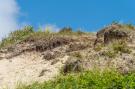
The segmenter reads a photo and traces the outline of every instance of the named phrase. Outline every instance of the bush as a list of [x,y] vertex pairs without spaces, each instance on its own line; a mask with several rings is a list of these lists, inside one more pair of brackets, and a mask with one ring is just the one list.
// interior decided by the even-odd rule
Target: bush
[[[110,57],[110,58],[114,58],[116,55],[117,54],[120,52],[121,53],[129,53],[127,54],[131,53],[131,51],[127,45],[125,44],[127,43],[121,42],[116,42],[112,44],[111,44],[110,48],[102,54],[105,54],[103,55]],[[111,50],[111,48],[112,48],[112,49]]]
[[103,46],[99,45],[98,44],[95,48],[94,46],[94,50],[97,51],[97,52],[102,50]]
[[65,74],[75,72],[81,72],[83,68],[82,69],[81,62],[81,61],[77,59],[70,59],[72,60],[67,60],[64,66],[61,71],[62,74]]
[[131,50],[127,47],[126,43],[120,42],[122,43],[114,43],[113,45],[113,49],[117,54],[118,52],[125,53],[131,53]]
[[80,30],[76,30],[78,31],[76,33],[79,35],[81,35],[86,34]]
[[30,36],[28,35],[34,32],[34,31],[32,26],[27,26],[25,27],[21,30],[17,30],[15,31],[10,33],[8,37],[3,39],[0,44],[0,48],[9,46],[15,43],[19,42],[23,40],[28,36]]
[[130,24],[125,24],[126,27],[132,30],[134,30],[135,26],[134,28],[134,25]]
[[96,71],[88,71],[83,73],[75,74],[71,74],[64,76],[62,75],[54,81],[50,81],[42,83],[36,83],[38,82],[31,84],[33,85],[25,86],[26,85],[20,86],[17,88],[15,89],[135,89],[135,73],[130,73],[126,75],[123,75],[119,73],[116,71],[107,70],[102,72]]
[[80,52],[75,52],[71,54],[73,55],[72,56],[77,58],[82,59],[83,57]]
[[86,49],[88,46],[87,44],[77,43],[71,43],[66,50],[68,52],[77,51]]
[[60,33],[64,33],[65,34],[74,32],[71,30],[73,29],[69,27],[65,27],[58,32]]
[[108,56],[110,58],[115,58],[116,54],[114,51],[109,51],[111,50],[104,52],[104,55]]
[[14,39],[18,40],[16,39],[20,40],[25,36],[30,34],[30,33],[34,32],[33,27],[29,26],[24,27],[22,30],[17,30],[13,32],[12,31],[9,35],[10,38]]

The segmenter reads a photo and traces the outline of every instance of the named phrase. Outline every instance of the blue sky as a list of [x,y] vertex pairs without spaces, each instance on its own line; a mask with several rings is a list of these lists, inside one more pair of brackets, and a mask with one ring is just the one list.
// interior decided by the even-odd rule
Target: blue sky
[[40,26],[38,25],[51,24],[56,25],[61,28],[62,27],[66,26],[70,26],[74,28],[75,29],[79,28],[83,28],[86,31],[97,31],[97,30],[105,25],[110,24],[111,22],[116,20],[117,21],[128,23],[134,23],[135,17],[135,11],[134,13],[135,7],[135,0],[18,0],[18,3],[21,9],[22,15],[20,18],[21,23],[22,22],[25,21],[34,26],[35,27]]

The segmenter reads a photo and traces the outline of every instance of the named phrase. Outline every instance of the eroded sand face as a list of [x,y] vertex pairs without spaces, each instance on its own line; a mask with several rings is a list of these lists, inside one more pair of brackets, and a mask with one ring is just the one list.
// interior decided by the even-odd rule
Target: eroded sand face
[[62,60],[53,65],[50,63],[53,61],[47,61],[42,59],[42,56],[38,53],[34,53],[34,52],[32,53],[25,53],[16,57],[13,58],[9,60],[10,59],[6,59],[0,60],[0,89],[5,88],[14,89],[17,84],[21,82],[22,83],[29,84],[35,81],[41,81],[41,82],[46,80],[46,81],[50,79],[52,79],[58,75],[59,73],[59,69],[63,66],[62,61],[66,60],[68,57],[66,56],[63,58],[59,60]]

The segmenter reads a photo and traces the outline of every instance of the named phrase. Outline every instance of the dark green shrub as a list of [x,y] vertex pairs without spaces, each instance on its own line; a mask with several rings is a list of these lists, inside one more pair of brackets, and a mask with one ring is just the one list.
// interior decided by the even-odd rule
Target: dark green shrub
[[27,86],[23,85],[21,88],[21,86],[15,89],[135,89],[135,73],[131,73],[124,75],[121,74],[116,71],[110,70],[108,70],[101,72],[97,70],[95,71],[89,71],[82,73],[76,74],[78,73],[74,74],[70,74],[65,76],[62,75],[54,81],[50,81],[42,83],[37,83],[37,82],[31,85]]

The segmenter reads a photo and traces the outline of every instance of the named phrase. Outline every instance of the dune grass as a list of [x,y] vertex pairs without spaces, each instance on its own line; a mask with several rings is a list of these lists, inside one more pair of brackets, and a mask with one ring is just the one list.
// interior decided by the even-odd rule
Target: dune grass
[[34,32],[33,27],[31,26],[27,26],[25,27],[21,30],[17,30],[13,32],[12,32],[8,35],[9,36],[3,39],[2,40],[0,43],[0,48],[7,47],[11,45],[19,42],[23,40],[28,37],[28,36]]
[[96,70],[97,71],[89,71],[81,73],[75,74],[69,74],[65,76],[62,75],[55,80],[54,81],[50,81],[42,83],[37,83],[39,82],[34,83],[31,85],[21,85],[16,88],[17,89],[135,89],[135,73],[131,73],[124,75],[121,74],[115,71],[106,70],[102,72],[100,72]]
[[33,40],[37,40],[44,39],[48,37],[48,38],[54,36],[71,36],[69,37],[74,36],[79,36],[85,34],[86,34],[86,33],[79,31],[74,32],[71,28],[66,28],[66,27],[62,29],[58,32],[51,32],[51,28],[49,31],[49,29],[44,31],[40,30],[39,31],[35,31],[33,27],[31,26],[25,26],[23,29],[17,30],[13,32],[12,32],[6,37],[1,40],[3,41],[0,41],[0,49],[2,48],[9,47],[13,45],[28,39]]

